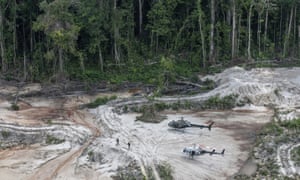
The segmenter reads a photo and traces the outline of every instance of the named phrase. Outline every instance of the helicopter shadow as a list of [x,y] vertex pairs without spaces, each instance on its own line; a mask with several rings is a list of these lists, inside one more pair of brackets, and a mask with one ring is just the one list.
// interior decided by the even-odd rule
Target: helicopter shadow
[[189,129],[186,129],[182,128],[184,129],[169,128],[168,131],[172,133],[181,134],[197,135],[201,136],[205,136],[206,134],[202,132],[196,132],[187,130]]

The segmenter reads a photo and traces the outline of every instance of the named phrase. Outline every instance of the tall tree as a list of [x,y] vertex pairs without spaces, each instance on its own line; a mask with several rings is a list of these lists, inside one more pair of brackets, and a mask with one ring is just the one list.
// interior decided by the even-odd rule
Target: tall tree
[[247,59],[252,61],[253,60],[251,56],[251,32],[252,34],[251,29],[251,24],[252,12],[254,4],[253,0],[249,0],[244,2],[244,5],[247,10],[247,25],[248,31],[247,35],[248,33],[247,46]]
[[202,25],[203,27],[203,13],[201,4],[201,0],[199,0],[197,1],[197,5],[198,21],[200,34],[201,40],[202,57],[203,65],[204,69],[206,66],[206,53],[204,32],[202,31],[204,31]]
[[209,51],[209,60],[211,64],[215,64],[215,57],[214,50],[215,52],[214,42],[214,38],[215,22],[215,0],[211,0],[210,9],[210,14],[211,18],[210,25],[210,34],[209,45],[210,43],[209,48],[210,46]]
[[116,62],[117,65],[120,66],[120,51],[119,42],[118,42],[120,38],[119,29],[120,17],[117,6],[117,0],[113,0],[113,30],[114,34],[113,32],[114,42],[114,58]]
[[[300,25],[298,25],[298,50],[300,49]],[[298,51],[298,55],[299,59],[300,57],[300,51]]]
[[258,16],[257,19],[257,38],[258,52],[259,57],[261,54],[261,28],[262,16],[264,9],[264,2],[262,0],[258,0],[255,4],[255,8]]
[[[148,14],[149,20],[148,27],[150,30],[152,34],[156,38],[155,42],[155,50],[157,51],[159,48],[159,44],[163,44],[165,46],[162,48],[166,48],[171,44],[169,44],[172,38],[172,34],[175,32],[174,25],[175,20],[173,18],[174,11],[178,4],[179,0],[166,0],[164,1],[155,1],[151,9]],[[154,44],[153,42],[153,38],[151,38],[152,40],[151,44]]]
[[138,0],[139,6],[139,34],[143,33],[142,32],[143,17],[143,0]]
[[236,29],[236,2],[235,0],[231,0],[232,10],[232,28],[231,32],[232,30],[231,41],[231,58],[234,59],[236,55],[236,45],[237,41],[236,38],[237,40]]
[[268,32],[268,27],[269,11],[269,0],[266,0],[266,6],[265,21],[264,19],[265,23],[264,30],[264,34],[263,51],[266,52],[267,34]]
[[109,1],[89,0],[91,1],[86,1],[82,2],[83,7],[80,8],[80,19],[82,30],[85,34],[89,34],[90,38],[85,38],[88,43],[80,41],[79,44],[86,44],[86,51],[94,55],[98,58],[98,63],[101,72],[104,72],[104,57],[103,53],[105,53],[104,49],[107,49],[106,44],[109,38],[109,34],[111,27],[111,17],[110,19],[111,11],[111,7]]
[[8,3],[4,0],[1,0],[0,3],[0,45],[1,61],[1,68],[2,72],[5,72],[7,69],[5,49],[5,45],[4,32],[4,15],[7,4]]
[[283,57],[286,57],[287,50],[289,43],[291,31],[292,26],[292,22],[294,14],[294,10],[295,10],[294,6],[291,6],[290,9],[290,14],[288,22],[289,22],[288,25],[288,27],[286,31],[286,35],[284,39],[283,55]]
[[63,74],[64,70],[65,53],[70,52],[68,53],[74,54],[78,53],[76,50],[75,44],[77,39],[80,28],[75,22],[74,17],[70,11],[72,9],[76,9],[76,1],[70,0],[55,0],[51,2],[44,1],[40,4],[40,8],[45,12],[39,16],[35,24],[35,30],[41,30],[52,40],[54,47],[57,52],[58,61],[59,65],[58,72]]
[[16,29],[17,29],[16,25],[17,26],[16,22],[17,16],[17,5],[16,0],[13,0],[13,8],[12,6],[13,12],[13,63],[16,68],[17,59],[16,61],[17,55],[17,34]]

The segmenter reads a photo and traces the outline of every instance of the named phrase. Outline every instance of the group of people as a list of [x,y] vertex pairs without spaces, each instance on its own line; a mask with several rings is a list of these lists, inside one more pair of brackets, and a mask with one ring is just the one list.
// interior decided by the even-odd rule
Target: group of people
[[[118,147],[119,143],[119,138],[117,138],[116,140],[116,144]],[[130,144],[131,146],[130,142],[127,143],[128,147],[128,151],[130,148]]]

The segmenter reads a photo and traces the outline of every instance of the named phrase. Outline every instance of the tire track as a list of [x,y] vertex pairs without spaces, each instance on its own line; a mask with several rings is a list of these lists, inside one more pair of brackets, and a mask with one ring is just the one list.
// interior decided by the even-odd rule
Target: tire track
[[[136,159],[139,163],[142,172],[145,177],[150,177],[147,173],[145,165],[150,167],[152,170],[155,177],[155,179],[160,180],[159,174],[156,169],[153,160],[149,161],[151,158],[152,160],[154,156],[155,158],[155,153],[152,152],[147,149],[154,149],[154,152],[155,152],[157,148],[155,148],[156,144],[154,139],[147,139],[143,140],[135,134],[130,132],[128,129],[129,129],[126,124],[122,124],[121,120],[116,113],[113,112],[113,107],[110,107],[106,105],[100,107],[98,107],[97,114],[101,122],[105,123],[108,128],[109,126],[109,131],[111,131],[118,132],[113,135],[115,136],[119,136],[123,138],[126,138],[129,143],[131,141],[137,143],[138,141],[138,149],[132,148],[130,150],[129,154]],[[151,146],[148,147],[146,144],[149,143],[150,141]],[[148,161],[143,161],[146,159]],[[147,143],[144,142],[147,141]],[[113,134],[111,137],[112,138]]]
[[76,151],[72,154],[57,167],[54,171],[50,177],[50,179],[53,179],[58,175],[59,171],[63,170],[63,168],[73,160],[76,158],[78,158],[87,147],[100,135],[100,130],[95,126],[89,122],[85,120],[85,118],[84,114],[78,111],[74,111],[74,113],[80,118],[74,118],[76,123],[78,124],[82,124],[84,126],[88,128],[92,131],[92,137],[83,145]]
[[291,176],[298,173],[295,166],[294,165],[291,159],[291,150],[296,147],[300,146],[300,143],[296,144],[285,144],[279,147],[277,153],[277,158],[280,164],[281,168],[281,173],[286,176]]
[[28,179],[41,179],[50,180],[55,179],[60,172],[65,168],[69,166],[71,166],[72,161],[80,156],[85,149],[100,135],[100,130],[95,126],[91,123],[85,120],[86,117],[85,117],[84,113],[79,111],[73,110],[74,113],[73,113],[72,117],[74,121],[75,124],[84,126],[91,130],[92,134],[92,136],[78,149],[72,149],[68,152],[46,163],[32,176]]

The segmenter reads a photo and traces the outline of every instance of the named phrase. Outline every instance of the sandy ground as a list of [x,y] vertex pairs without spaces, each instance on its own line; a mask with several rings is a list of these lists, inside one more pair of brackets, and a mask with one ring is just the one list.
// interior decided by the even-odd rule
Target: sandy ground
[[[175,178],[176,179],[226,179],[238,172],[241,167],[248,157],[249,151],[253,143],[255,130],[259,129],[262,125],[270,120],[272,112],[264,108],[254,112],[253,109],[230,111],[206,111],[195,113],[182,112],[172,113],[166,113],[168,119],[158,124],[146,123],[134,121],[137,114],[124,114],[120,116],[113,113],[110,107],[101,107],[93,111],[105,125],[106,137],[98,140],[101,151],[113,153],[109,157],[116,157],[116,159],[107,159],[107,163],[98,167],[102,174],[112,175],[111,171],[113,172],[118,165],[122,165],[120,161],[120,154],[126,154],[123,156],[129,156],[137,160],[141,166],[150,167],[157,172],[153,165],[159,162],[167,162],[172,166]],[[216,124],[210,132],[206,129],[190,128],[183,130],[175,130],[167,126],[168,120],[179,119],[181,116],[193,123],[204,124],[213,120]],[[215,148],[218,152],[225,148],[225,156],[215,155],[211,156],[209,155],[197,156],[193,160],[182,153],[182,149],[187,146],[191,146],[194,144],[199,144],[209,149]],[[115,146],[116,138],[120,138],[120,146]],[[131,143],[130,151],[127,148],[127,142]]]
[[[150,176],[145,170],[148,166],[153,170],[155,179],[160,179],[155,164],[165,161],[171,165],[176,179],[226,179],[238,172],[248,158],[255,136],[255,132],[271,119],[273,112],[263,107],[267,104],[273,104],[285,113],[280,114],[284,121],[299,116],[300,68],[288,69],[257,69],[246,71],[240,68],[232,68],[209,78],[211,78],[219,83],[218,87],[208,93],[184,97],[164,97],[155,99],[161,101],[175,101],[182,100],[201,101],[215,95],[238,94],[240,99],[246,97],[257,106],[250,105],[230,111],[166,112],[168,119],[158,124],[144,123],[135,121],[136,114],[116,114],[113,110],[115,106],[105,105],[89,111],[76,109],[77,106],[91,101],[95,96],[82,95],[56,99],[34,98],[20,99],[20,111],[10,111],[11,102],[0,96],[0,126],[6,123],[17,124],[18,128],[25,129],[29,127],[40,128],[51,126],[55,126],[58,134],[68,139],[65,143],[57,145],[36,144],[29,146],[16,147],[0,151],[0,169],[1,179],[108,179],[116,173],[117,168],[126,166],[130,161],[135,160],[141,167],[142,171],[146,176]],[[218,151],[226,149],[224,156],[215,156],[205,155],[196,157],[192,160],[182,153],[182,148],[198,143],[207,148],[214,148]],[[181,131],[170,129],[167,125],[168,121],[182,117],[194,123],[204,124],[210,121],[216,121],[212,130],[192,128]],[[285,149],[291,150],[295,145],[287,145],[278,150],[279,161],[286,165],[281,174],[288,174],[297,171],[289,160],[285,160]],[[91,162],[87,156],[87,151],[91,151],[102,155],[99,161]],[[17,89],[12,86],[0,86],[0,93],[13,94]],[[28,91],[38,91],[41,87],[34,83],[32,87],[28,85],[21,93]],[[120,138],[120,146],[115,146],[116,138]],[[129,97],[128,93],[120,93],[120,97]],[[131,147],[128,151],[127,143],[131,142]]]
[[[87,120],[92,118],[90,113],[74,109],[76,107],[81,103],[86,103],[87,99],[80,99],[76,97],[72,97],[70,98],[49,99],[45,98],[26,98],[19,102],[19,105],[27,104],[25,109],[23,105],[19,111],[11,111],[10,108],[11,104],[6,100],[4,98],[0,99],[0,127],[12,127],[12,130],[28,131],[28,130],[32,129],[36,131],[47,129],[47,132],[55,136],[65,139],[65,143],[54,145],[48,145],[44,143],[5,149],[0,151],[0,173],[3,179],[51,179],[55,178],[62,179],[92,179],[88,177],[94,173],[86,173],[83,171],[79,173],[75,173],[77,158],[81,155],[83,150],[89,145],[96,136],[99,136],[99,132],[97,128]],[[64,172],[61,176],[57,176],[61,170]]]
[[[89,129],[93,135],[83,144],[66,143],[57,145],[35,145],[8,149],[0,151],[0,174],[8,180],[13,179],[110,179],[110,175],[115,175],[117,167],[126,165],[130,160],[136,159],[147,177],[146,167],[151,167],[157,179],[160,179],[155,164],[165,162],[171,165],[176,179],[225,179],[238,172],[243,163],[247,158],[253,139],[253,130],[270,120],[272,112],[264,108],[252,107],[230,111],[206,111],[194,113],[188,112],[166,112],[168,119],[158,124],[146,123],[134,121],[137,114],[116,114],[111,106],[103,106],[89,111],[80,111],[72,109],[73,105],[80,103],[77,97],[63,101],[64,106],[60,105],[62,101],[57,102],[43,99],[37,100],[30,99],[31,107],[16,112],[8,110],[10,104],[3,100],[0,104],[2,106],[0,118],[25,127],[32,126],[38,128],[39,125],[45,127],[44,117],[51,117],[53,122],[60,122],[67,125],[79,125]],[[197,157],[193,160],[182,153],[182,148],[198,143],[209,149],[214,148],[218,151],[226,149],[225,156],[215,156],[205,155]],[[186,129],[182,131],[171,129],[167,126],[168,120],[179,119],[181,116],[193,123],[204,124],[212,120],[216,122],[212,130],[193,128]],[[80,156],[86,148],[106,153],[105,163],[91,163],[86,156]],[[56,106],[64,107],[65,111],[57,112]],[[116,138],[120,138],[120,146],[115,145]],[[128,151],[127,143],[131,142],[131,147]],[[37,119],[30,119],[30,114]],[[18,122],[13,118],[18,116]],[[50,113],[52,110],[57,113]]]

